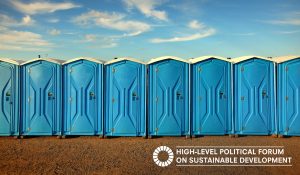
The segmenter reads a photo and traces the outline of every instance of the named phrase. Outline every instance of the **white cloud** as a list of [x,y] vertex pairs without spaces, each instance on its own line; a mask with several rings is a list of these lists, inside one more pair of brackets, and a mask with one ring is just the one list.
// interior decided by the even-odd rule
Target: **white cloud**
[[265,21],[268,23],[278,25],[300,25],[300,19],[282,19],[280,20],[275,20]]
[[94,48],[112,48],[118,46],[118,44],[119,38],[118,38],[114,36],[101,36],[93,34],[85,34],[83,40],[79,41],[85,43],[94,43],[89,47]]
[[43,39],[41,35],[32,32],[24,31],[18,31],[6,29],[5,28],[1,31],[0,36],[0,50],[8,50],[27,51],[43,51],[48,50],[48,47],[52,45],[52,44],[47,41]]
[[233,35],[242,36],[252,36],[257,34],[253,32],[248,32],[250,33],[237,33]]
[[136,8],[142,13],[148,17],[152,17],[159,20],[168,21],[167,13],[165,11],[155,10],[157,6],[161,5],[162,3],[162,1],[154,0],[123,0],[129,9]]
[[194,34],[181,37],[165,38],[155,38],[150,40],[150,42],[155,43],[173,42],[177,42],[188,41],[195,40],[207,37],[212,35],[216,33],[215,29],[208,29],[208,30],[201,32],[196,33]]
[[49,30],[48,33],[51,35],[56,36],[61,34],[61,31],[57,29],[51,29],[53,30]]
[[51,23],[58,23],[60,20],[56,18],[51,18],[53,19],[49,19],[48,22]]
[[0,27],[0,31],[4,31],[8,30],[7,27],[1,26]]
[[12,26],[18,24],[18,22],[14,19],[6,15],[2,14],[0,14],[0,22],[2,26]]
[[103,48],[113,48],[118,46],[118,43],[114,42],[109,42],[111,43],[101,44],[103,45],[99,45],[96,47]]
[[292,31],[278,31],[274,33],[283,34],[291,34],[300,33],[300,30],[296,30]]
[[298,11],[294,11],[287,13],[282,17],[278,19],[272,20],[261,21],[263,22],[276,25],[292,25],[299,26],[300,24],[300,12]]
[[45,1],[37,1],[29,3],[25,3],[21,2],[18,0],[12,0],[10,2],[13,7],[23,13],[32,15],[37,14],[52,13],[56,11],[62,10],[66,10],[74,8],[81,7],[78,5],[70,2],[54,3],[53,3]]
[[25,16],[19,21],[6,15],[2,14],[0,14],[0,22],[2,26],[8,26],[6,27],[10,26],[14,27],[21,26],[29,26],[34,24],[36,22],[28,15]]
[[86,42],[92,42],[96,40],[97,36],[92,34],[88,34],[84,36]]
[[22,18],[22,24],[27,25],[32,25],[35,21],[28,15],[26,15],[26,16]]
[[194,29],[201,29],[205,27],[205,25],[204,24],[199,22],[199,21],[196,20],[192,20],[188,25],[189,28]]
[[188,28],[189,28],[196,31],[194,34],[182,36],[177,37],[165,38],[154,38],[150,40],[150,42],[155,43],[175,42],[190,41],[199,39],[211,36],[215,34],[216,32],[216,30],[214,28],[208,27],[204,24],[197,21],[198,20],[194,20],[187,24]]
[[131,33],[137,33],[141,34],[142,33],[150,30],[151,28],[152,27],[148,24],[143,22],[132,20],[125,20],[125,15],[118,13],[109,13],[92,10],[88,12],[74,18],[73,22],[80,25],[85,26],[92,24],[94,24],[101,27]]

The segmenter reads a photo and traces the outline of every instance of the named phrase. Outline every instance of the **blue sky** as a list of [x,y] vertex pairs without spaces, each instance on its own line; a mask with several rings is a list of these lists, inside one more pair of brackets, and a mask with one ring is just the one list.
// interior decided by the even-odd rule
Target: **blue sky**
[[207,55],[217,55],[225,57],[236,57],[246,55],[274,56],[291,55],[300,55],[300,0],[254,0],[250,1],[240,0],[120,0],[88,0],[83,1],[73,0],[60,1],[50,0],[46,1],[30,0],[0,0],[0,57],[5,57],[21,59],[29,59],[39,56],[66,59],[83,56],[109,60],[115,57],[133,57],[146,61],[152,58],[167,55],[189,58]]

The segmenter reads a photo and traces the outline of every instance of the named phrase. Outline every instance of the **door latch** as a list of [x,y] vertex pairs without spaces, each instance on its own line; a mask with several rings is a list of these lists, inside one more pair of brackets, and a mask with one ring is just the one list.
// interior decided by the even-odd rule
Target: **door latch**
[[90,100],[96,99],[95,93],[94,92],[90,92],[89,94],[90,98]]
[[132,95],[132,99],[133,101],[138,100],[138,98],[136,92],[133,92]]
[[48,100],[52,100],[55,99],[54,94],[52,92],[48,92]]
[[223,91],[220,91],[219,96],[220,99],[223,99],[221,98],[225,99],[226,98]]
[[264,98],[268,98],[268,96],[265,90],[263,90],[262,92],[262,96],[263,100]]
[[6,94],[6,101],[10,101],[10,97],[11,95],[10,91],[7,91]]
[[179,92],[176,93],[177,100],[183,99],[182,98],[182,94]]

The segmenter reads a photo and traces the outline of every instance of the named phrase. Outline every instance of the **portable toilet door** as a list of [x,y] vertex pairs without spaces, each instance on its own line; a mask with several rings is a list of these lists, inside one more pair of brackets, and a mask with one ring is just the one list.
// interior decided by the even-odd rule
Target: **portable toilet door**
[[275,111],[274,76],[274,70],[275,64],[270,59],[262,57],[254,56],[246,56],[233,59],[232,61],[234,65],[234,76],[235,120],[235,134],[240,135],[264,135],[277,134],[276,122],[275,117]]
[[0,92],[1,90],[0,98],[1,96],[0,104],[1,108],[0,113],[0,136],[18,136],[19,134],[19,127],[20,109],[19,90],[20,92],[19,80],[20,62],[13,60],[4,58],[0,58],[0,76],[1,74],[0,83]]
[[149,67],[149,112],[148,133],[149,137],[156,136],[179,136],[183,135],[190,136],[189,102],[189,66],[188,61],[180,58],[170,56],[166,56],[153,59],[148,63]]
[[233,134],[232,119],[232,97],[231,69],[231,65],[230,60],[222,57],[214,56],[205,56],[191,59],[190,58],[191,66],[191,97],[192,105],[191,103],[192,131],[192,136],[201,135],[216,135]]
[[64,94],[63,103],[64,108],[63,123],[63,135],[103,135],[103,117],[102,111],[103,107],[102,96],[103,90],[102,83],[103,75],[102,77],[103,63],[100,61],[95,59],[89,58],[77,58],[69,60],[63,63],[63,89]]
[[61,104],[61,65],[62,61],[54,59],[46,59],[41,58],[28,61],[22,64],[22,83],[22,111],[21,118],[22,120],[21,135],[61,135],[61,117],[62,113]]
[[109,61],[105,63],[105,83],[106,81],[105,90],[105,115],[104,119],[105,125],[105,136],[146,136],[146,100],[145,89],[146,87],[145,64],[142,62],[132,58],[116,58],[115,60]]
[[278,106],[277,110],[278,122],[279,126],[278,131],[279,129],[279,135],[296,136],[300,136],[300,115],[299,111],[300,107],[300,99],[299,101],[300,96],[299,92],[300,86],[300,56],[287,56],[283,57],[279,57],[274,59],[277,64],[277,95],[278,93],[277,102]]

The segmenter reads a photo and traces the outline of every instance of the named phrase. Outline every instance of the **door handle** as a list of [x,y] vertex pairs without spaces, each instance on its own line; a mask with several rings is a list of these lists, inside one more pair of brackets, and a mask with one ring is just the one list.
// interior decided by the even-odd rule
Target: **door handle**
[[226,97],[223,91],[220,91],[219,94],[219,98],[222,99],[222,98],[225,99]]
[[89,100],[96,99],[95,93],[94,92],[90,92],[89,94],[90,98],[91,99]]
[[50,100],[55,99],[54,94],[52,92],[48,92],[48,100]]
[[10,91],[7,91],[5,97],[6,95],[6,101],[10,101],[11,94]]
[[183,99],[182,98],[182,94],[179,92],[176,93],[177,100]]
[[132,94],[132,99],[133,101],[138,100],[137,94],[134,92]]
[[264,98],[268,98],[268,96],[265,90],[263,90],[262,92],[262,96],[263,100]]

